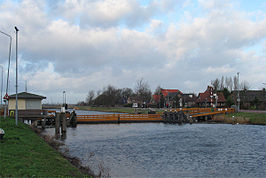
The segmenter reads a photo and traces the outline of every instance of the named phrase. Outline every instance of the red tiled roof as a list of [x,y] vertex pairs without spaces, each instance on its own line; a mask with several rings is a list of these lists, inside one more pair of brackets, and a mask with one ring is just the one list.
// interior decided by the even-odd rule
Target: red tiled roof
[[161,91],[163,94],[165,98],[168,94],[169,93],[181,93],[182,95],[182,92],[180,90],[176,89],[161,89]]
[[[213,88],[210,86],[208,86],[207,90],[203,93],[199,93],[199,98],[198,96],[197,102],[200,103],[206,102],[215,102],[215,99],[214,98],[212,99],[211,96],[212,95],[216,92],[213,91]],[[218,104],[220,102],[225,102],[225,100],[224,96],[222,92],[219,92],[217,93],[218,97],[218,102],[217,100]],[[211,99],[213,100],[211,101],[211,100]]]
[[[167,93],[178,93],[183,94],[180,90],[176,89],[161,89],[161,91],[164,97],[165,97],[169,94]],[[160,95],[153,95],[153,98],[155,102],[159,102],[160,98]]]

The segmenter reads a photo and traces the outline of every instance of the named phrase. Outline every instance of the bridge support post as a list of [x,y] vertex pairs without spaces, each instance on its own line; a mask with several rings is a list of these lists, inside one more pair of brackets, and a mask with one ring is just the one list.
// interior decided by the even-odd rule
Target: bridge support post
[[61,113],[60,116],[61,114],[61,121],[62,121],[61,126],[61,130],[62,136],[65,132],[66,133],[67,128],[67,124],[66,120],[65,113]]
[[60,134],[60,129],[59,131],[60,127],[60,113],[56,113],[55,122],[55,134],[57,138]]

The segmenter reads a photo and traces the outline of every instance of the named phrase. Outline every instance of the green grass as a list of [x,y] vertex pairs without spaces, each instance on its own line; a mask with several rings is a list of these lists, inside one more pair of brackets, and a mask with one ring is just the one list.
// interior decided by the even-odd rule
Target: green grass
[[1,118],[0,121],[0,128],[4,129],[5,133],[3,140],[0,140],[0,177],[88,177],[80,172],[78,169],[71,164],[54,149],[51,147],[25,124],[19,122],[17,127],[14,120],[9,118],[5,120]]
[[[108,112],[125,113],[133,114],[135,113],[135,109],[134,108],[126,107],[97,107],[83,106],[80,106],[76,107],[82,110],[90,110],[95,111]],[[144,109],[138,108],[137,111],[139,113],[146,114],[148,113],[148,109]]]
[[232,117],[232,116],[245,118],[249,119],[249,123],[251,124],[266,125],[266,114],[264,113],[252,113],[241,112],[237,113],[233,113],[228,115],[228,117]]

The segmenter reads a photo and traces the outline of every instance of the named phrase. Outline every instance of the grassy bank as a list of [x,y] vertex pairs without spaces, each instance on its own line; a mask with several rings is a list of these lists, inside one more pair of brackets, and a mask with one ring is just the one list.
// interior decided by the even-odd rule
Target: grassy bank
[[14,119],[7,119],[5,120],[1,118],[0,121],[0,128],[4,129],[5,133],[4,139],[0,141],[0,177],[65,177],[88,177],[87,175],[83,174],[75,167],[68,161],[63,157],[54,149],[50,146],[30,128],[26,125],[19,122],[18,126],[15,125]]
[[234,124],[238,123],[241,124],[251,124],[262,125],[266,125],[266,114],[264,113],[252,113],[240,112],[238,113],[233,113],[223,116],[224,115],[216,116],[215,115],[214,121],[219,122]]
[[[125,113],[133,114],[135,113],[135,109],[130,107],[98,107],[82,106],[77,106],[75,107],[81,110],[88,110],[95,111],[108,112]],[[136,111],[137,113],[146,114],[148,113],[148,109],[143,108],[145,109],[138,108]]]

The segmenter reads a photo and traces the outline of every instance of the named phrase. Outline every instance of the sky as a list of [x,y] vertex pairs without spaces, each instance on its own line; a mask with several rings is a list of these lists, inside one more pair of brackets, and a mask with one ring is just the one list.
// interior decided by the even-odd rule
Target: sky
[[[33,93],[42,95],[47,97],[44,103],[61,103],[63,96],[62,92],[66,91],[67,103],[75,103],[79,101],[84,101],[90,90],[99,91],[108,85],[112,85],[118,88],[135,88],[137,81],[141,79],[147,81],[152,91],[159,86],[163,88],[176,88],[185,93],[196,92],[204,92],[214,78],[233,77],[240,71],[240,80],[248,82],[251,89],[261,89],[266,86],[261,83],[266,83],[266,2],[262,0],[157,0],[60,0],[56,1],[50,0],[0,0],[0,30],[13,36],[10,76],[10,94],[15,93],[15,33],[14,26],[18,26],[18,62],[19,70],[18,91],[23,92],[27,82],[27,91]],[[4,90],[6,81],[9,38],[0,33],[0,63],[4,68]]]

